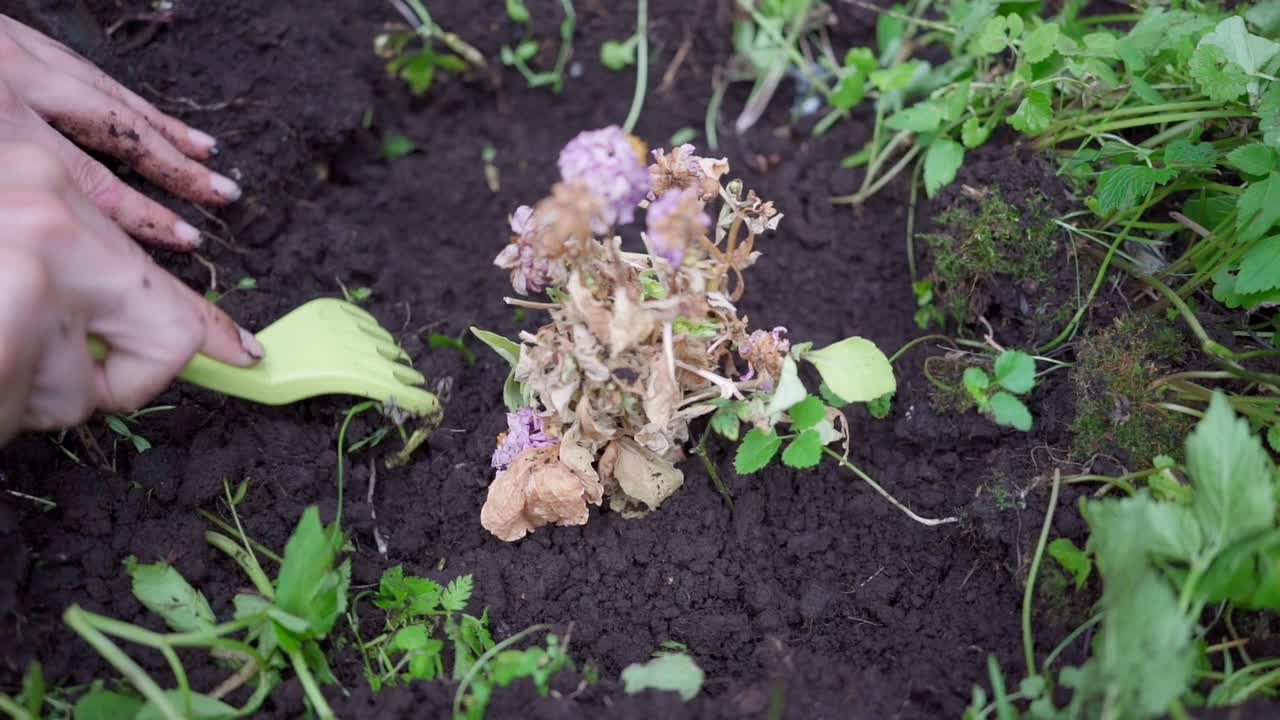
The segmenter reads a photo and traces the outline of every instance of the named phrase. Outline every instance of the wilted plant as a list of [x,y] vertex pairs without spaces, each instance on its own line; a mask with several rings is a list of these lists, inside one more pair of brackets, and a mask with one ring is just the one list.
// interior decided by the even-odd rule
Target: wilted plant
[[[496,258],[519,295],[546,293],[547,302],[508,298],[510,304],[549,312],[552,321],[515,342],[475,328],[473,332],[513,365],[504,390],[509,422],[491,461],[497,472],[481,515],[482,524],[501,540],[514,541],[543,524],[585,524],[589,505],[601,505],[606,496],[612,509],[634,518],[655,510],[684,483],[680,468],[693,419],[716,412],[719,431],[735,441],[739,422],[750,426],[737,462],[742,473],[766,465],[785,438],[793,441],[783,460],[796,467],[815,466],[824,451],[847,462],[825,446],[848,439],[844,414],[806,392],[798,373],[800,361],[813,363],[833,399],[867,403],[895,391],[895,380],[887,358],[869,341],[852,337],[820,350],[790,340],[785,327],[753,331],[735,307],[746,289],[744,272],[758,261],[757,239],[777,227],[783,215],[738,180],[720,183],[729,168],[727,160],[698,157],[691,145],[653,152],[653,163],[645,168],[643,143],[616,126],[579,134],[559,154],[561,180],[537,206],[522,206],[511,215],[512,241]],[[644,252],[625,252],[615,228],[634,222],[637,208],[645,208]],[[734,433],[727,433],[726,408],[731,408]],[[785,425],[795,432],[785,436],[776,429]]]

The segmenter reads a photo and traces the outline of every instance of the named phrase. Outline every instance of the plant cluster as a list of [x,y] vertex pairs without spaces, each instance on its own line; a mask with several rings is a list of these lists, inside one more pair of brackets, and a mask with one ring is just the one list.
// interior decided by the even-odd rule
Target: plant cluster
[[[692,145],[654,151],[646,168],[642,143],[615,126],[579,134],[559,155],[560,182],[535,206],[521,206],[510,217],[512,240],[496,258],[519,295],[545,294],[546,300],[507,299],[510,304],[548,312],[551,321],[513,341],[476,329],[476,334],[512,365],[503,394],[509,413],[491,463],[497,472],[481,514],[482,525],[499,538],[511,542],[546,524],[584,524],[590,507],[608,498],[611,509],[633,518],[655,510],[684,483],[680,463],[693,420],[711,414],[710,426],[730,440],[741,439],[736,465],[743,474],[762,468],[787,444],[782,460],[793,467],[814,467],[825,453],[852,467],[830,444],[849,441],[842,404],[878,400],[896,389],[888,359],[869,341],[855,336],[820,349],[791,339],[785,327],[753,330],[736,307],[746,290],[746,271],[759,260],[758,240],[777,228],[782,214],[738,180],[721,183],[729,168],[726,160],[697,156]],[[639,209],[644,209],[643,252],[624,251],[616,229],[633,222]],[[812,365],[825,383],[826,394],[810,395],[800,377],[801,362]]]
[[[1081,503],[1091,534],[1085,551],[1060,538],[1049,549],[1082,584],[1096,566],[1103,589],[1095,614],[1036,667],[1030,630],[1029,601],[1023,608],[1028,675],[1015,690],[1009,689],[993,657],[990,662],[993,697],[978,687],[965,720],[990,717],[1052,719],[1189,717],[1187,707],[1232,705],[1280,685],[1276,659],[1254,658],[1240,641],[1213,642],[1225,633],[1234,636],[1233,617],[1237,612],[1280,609],[1280,525],[1277,521],[1277,468],[1247,422],[1234,413],[1225,394],[1215,393],[1206,414],[1185,442],[1185,462],[1180,467],[1165,457],[1147,476],[1148,487],[1126,487],[1129,497]],[[1089,630],[1096,631],[1087,660],[1077,667],[1053,668],[1061,654]],[[1046,518],[1030,581],[1044,549],[1051,516]]]
[[[389,74],[404,81],[414,95],[423,95],[431,88],[440,73],[463,73],[474,67],[483,68],[487,65],[483,54],[457,35],[442,28],[435,22],[422,0],[395,0],[391,3],[402,15],[408,24],[389,23],[374,41],[374,52],[386,62],[386,69]],[[401,152],[395,152],[389,144],[384,150],[390,158],[406,152],[401,142]]]

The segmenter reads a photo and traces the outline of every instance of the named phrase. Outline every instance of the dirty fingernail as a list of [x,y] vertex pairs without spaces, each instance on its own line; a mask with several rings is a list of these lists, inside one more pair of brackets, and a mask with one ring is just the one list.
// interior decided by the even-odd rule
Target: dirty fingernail
[[198,247],[202,244],[203,239],[200,233],[195,227],[183,220],[179,220],[174,227],[175,236],[182,242],[193,247]]
[[195,129],[188,129],[189,138],[193,144],[213,154],[217,154],[217,140],[206,133]]
[[249,355],[255,359],[260,359],[264,357],[265,351],[261,344],[254,335],[243,328],[238,328],[242,347]]
[[238,200],[242,196],[242,191],[239,185],[229,178],[215,173],[211,177],[211,186],[214,192],[232,201]]

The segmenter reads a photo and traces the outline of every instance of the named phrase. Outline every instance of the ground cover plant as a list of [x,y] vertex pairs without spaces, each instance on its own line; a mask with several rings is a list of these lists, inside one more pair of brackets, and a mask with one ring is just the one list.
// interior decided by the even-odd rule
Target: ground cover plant
[[[196,258],[158,258],[252,328],[315,296],[340,297],[374,313],[425,376],[437,378],[445,416],[429,435],[341,397],[265,409],[178,384],[147,409],[0,448],[0,642],[0,717],[152,717],[1087,718],[1265,718],[1275,715],[1276,277],[1273,261],[1278,18],[1276,4],[789,0],[446,3],[183,3],[159,13],[148,0],[85,0],[87,21],[105,28],[100,46],[58,35],[159,106],[213,131],[223,142],[217,168],[244,181],[244,201],[203,220],[209,241]],[[43,3],[7,11],[44,28],[75,27]]]

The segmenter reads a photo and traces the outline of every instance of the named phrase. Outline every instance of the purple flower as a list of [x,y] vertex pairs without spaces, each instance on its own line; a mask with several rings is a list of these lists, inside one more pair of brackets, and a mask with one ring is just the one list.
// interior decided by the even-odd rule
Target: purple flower
[[647,226],[646,236],[651,253],[668,261],[674,269],[682,265],[687,247],[693,243],[710,227],[711,219],[702,207],[697,187],[689,187],[683,190],[674,190],[667,192],[649,206],[646,216]]
[[516,236],[525,236],[531,233],[534,228],[532,221],[534,212],[533,208],[526,205],[522,205],[515,211],[509,219],[511,230]]
[[558,439],[545,435],[541,418],[532,408],[526,407],[516,412],[507,414],[508,431],[503,438],[502,442],[494,452],[491,461],[491,466],[500,471],[505,470],[521,453],[530,448],[539,448],[558,444]]
[[634,210],[649,192],[651,180],[649,172],[629,135],[616,125],[597,130],[582,132],[565,146],[559,156],[559,168],[564,181],[583,180],[605,201],[605,211],[609,224],[630,224],[634,219]]

